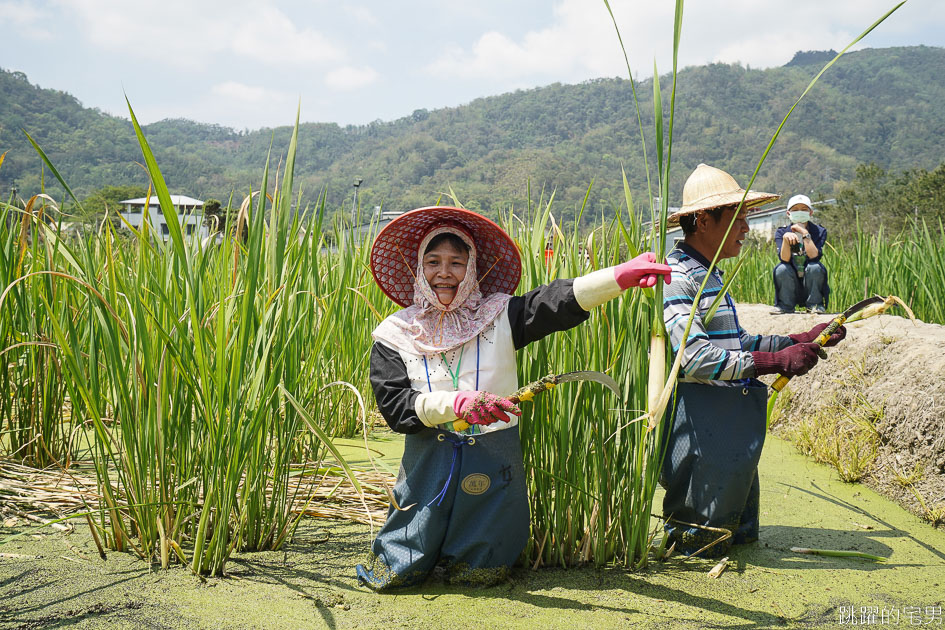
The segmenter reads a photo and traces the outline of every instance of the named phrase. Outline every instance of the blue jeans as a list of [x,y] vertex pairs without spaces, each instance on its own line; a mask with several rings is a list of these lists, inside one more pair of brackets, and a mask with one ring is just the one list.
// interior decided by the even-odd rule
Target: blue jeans
[[827,281],[827,270],[821,262],[809,263],[805,266],[803,278],[799,278],[794,267],[781,261],[774,269],[773,274],[776,297],[776,306],[782,310],[793,311],[797,305],[803,305],[810,309],[816,306],[826,307],[829,294],[829,287]]

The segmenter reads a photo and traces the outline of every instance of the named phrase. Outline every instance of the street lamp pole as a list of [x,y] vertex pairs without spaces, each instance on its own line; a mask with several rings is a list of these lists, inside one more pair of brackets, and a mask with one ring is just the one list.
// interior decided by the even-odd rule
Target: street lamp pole
[[359,188],[363,180],[362,178],[357,178],[354,182],[354,193],[352,207],[352,228],[354,228],[356,222],[358,194]]

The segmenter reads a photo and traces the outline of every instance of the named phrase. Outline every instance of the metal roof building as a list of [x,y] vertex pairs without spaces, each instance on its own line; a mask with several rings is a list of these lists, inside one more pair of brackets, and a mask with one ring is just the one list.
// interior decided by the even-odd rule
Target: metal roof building
[[[148,222],[154,233],[166,241],[170,238],[170,230],[157,197],[152,195],[149,199],[145,197],[120,201],[125,209],[121,214],[128,224],[137,230],[141,228],[144,223],[144,211],[147,204]],[[170,195],[183,231],[186,236],[196,235],[196,238],[202,239],[208,235],[208,229],[204,224],[203,206],[204,202],[186,195]]]

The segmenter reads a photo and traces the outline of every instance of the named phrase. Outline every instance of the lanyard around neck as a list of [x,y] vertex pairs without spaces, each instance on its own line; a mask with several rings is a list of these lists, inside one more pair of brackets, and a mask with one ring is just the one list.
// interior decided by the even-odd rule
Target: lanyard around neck
[[[458,383],[464,345],[460,352],[460,356],[455,373],[451,368],[448,361],[446,360],[445,353],[440,353],[449,374],[453,385],[454,391],[458,391],[459,384]],[[480,348],[480,335],[476,336],[476,379],[475,384],[477,391],[479,388],[479,370]],[[426,356],[422,356],[428,385],[428,391],[433,392],[428,363]]]
[[458,391],[459,381],[459,376],[461,368],[461,364],[465,347],[465,345],[461,347],[455,371],[452,368],[446,357],[445,353],[441,352],[440,355],[446,367],[448,373],[451,378],[454,391]]

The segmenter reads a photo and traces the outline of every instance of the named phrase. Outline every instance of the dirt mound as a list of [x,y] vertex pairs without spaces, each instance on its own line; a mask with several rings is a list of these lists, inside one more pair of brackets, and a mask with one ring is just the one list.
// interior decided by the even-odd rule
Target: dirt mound
[[[807,375],[792,380],[780,422],[773,430],[780,435],[795,439],[805,418],[815,418],[824,414],[862,415],[862,409],[869,409],[869,420],[876,432],[876,460],[861,480],[918,515],[935,520],[945,515],[945,359],[945,326],[916,322],[894,315],[883,315],[849,325],[847,338],[837,347],[828,349],[829,359],[821,362]],[[786,334],[806,331],[817,323],[829,321],[829,315],[770,315],[770,305],[738,305],[739,322],[751,334]]]

